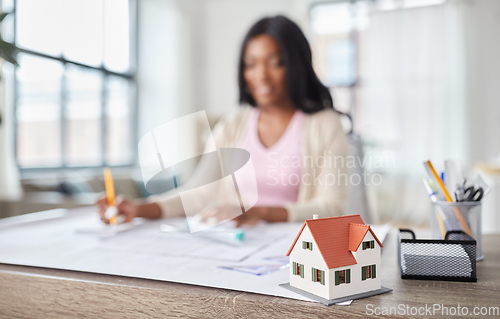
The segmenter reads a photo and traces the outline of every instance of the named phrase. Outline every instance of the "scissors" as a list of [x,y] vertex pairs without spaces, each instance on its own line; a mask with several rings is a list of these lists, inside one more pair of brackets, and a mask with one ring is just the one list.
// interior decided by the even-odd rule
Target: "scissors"
[[482,187],[475,188],[474,186],[465,187],[466,181],[464,178],[463,183],[461,188],[460,185],[457,185],[457,189],[455,193],[456,198],[457,202],[469,201],[480,201],[484,195],[484,191]]
[[480,201],[482,198],[484,194],[484,192],[483,188],[479,187],[477,189],[473,186],[470,186],[464,190],[464,197],[465,197],[464,201]]

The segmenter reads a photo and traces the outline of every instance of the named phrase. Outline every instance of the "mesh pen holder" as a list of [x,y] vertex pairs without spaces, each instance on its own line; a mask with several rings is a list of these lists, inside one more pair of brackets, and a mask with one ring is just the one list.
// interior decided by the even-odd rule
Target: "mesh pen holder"
[[416,239],[414,232],[408,229],[400,229],[398,244],[398,258],[402,279],[434,280],[477,282],[476,265],[476,241],[462,231],[448,231],[444,240],[440,239]]
[[448,231],[463,231],[477,241],[476,256],[476,260],[481,260],[485,257],[482,252],[482,239],[481,216],[481,202],[477,201],[478,202],[438,202],[432,203],[431,222],[432,238],[437,239],[443,239],[442,235]]

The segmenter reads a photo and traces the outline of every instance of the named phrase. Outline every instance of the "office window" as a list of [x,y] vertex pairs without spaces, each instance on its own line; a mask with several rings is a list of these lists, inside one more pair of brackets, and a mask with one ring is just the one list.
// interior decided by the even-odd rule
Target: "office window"
[[[371,5],[369,1],[347,1],[331,3],[319,3],[313,6],[310,12],[311,21],[312,39],[311,43],[313,54],[315,71],[323,82],[330,90],[335,108],[355,119],[355,114],[357,107],[360,84],[359,48],[358,34],[368,23],[369,9]],[[353,129],[353,123],[346,118],[342,117],[342,123],[345,128]]]
[[15,111],[16,115],[16,154],[18,165],[22,168],[42,168],[122,166],[134,164],[136,143],[135,134],[137,125],[136,112],[135,52],[136,34],[136,0],[19,0],[15,1],[4,1],[2,7],[4,12],[12,12],[10,20],[6,20],[2,26],[8,38],[20,48],[18,59],[20,65],[16,71]]

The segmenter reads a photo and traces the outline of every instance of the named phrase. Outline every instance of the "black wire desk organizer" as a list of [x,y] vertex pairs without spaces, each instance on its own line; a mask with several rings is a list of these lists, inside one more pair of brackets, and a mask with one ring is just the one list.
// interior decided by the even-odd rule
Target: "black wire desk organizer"
[[402,279],[436,280],[449,281],[477,282],[476,263],[476,240],[466,234],[462,231],[448,231],[444,240],[430,239],[416,239],[415,233],[409,229],[399,229],[398,252],[398,259],[400,267]]

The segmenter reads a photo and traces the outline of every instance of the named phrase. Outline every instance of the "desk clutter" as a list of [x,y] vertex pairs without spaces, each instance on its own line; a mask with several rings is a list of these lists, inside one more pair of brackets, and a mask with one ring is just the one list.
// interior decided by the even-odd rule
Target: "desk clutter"
[[[230,232],[213,233],[219,226],[200,235],[186,232],[186,218],[173,218],[166,220],[139,220],[114,226],[103,224],[95,207],[77,209],[41,212],[8,219],[0,220],[0,263],[138,278],[234,290],[309,301],[309,298],[281,288],[279,284],[286,281],[289,276],[287,269],[288,259],[285,254],[301,225],[297,223],[261,224],[252,227],[237,229],[232,233],[236,236],[244,230],[244,244],[238,245],[230,243],[222,238]],[[129,225],[126,229],[120,225]]]
[[476,240],[475,240],[462,231],[448,231],[444,240],[438,239],[416,239],[415,233],[409,229],[400,229],[398,241],[398,256],[401,274],[401,279],[437,280],[454,281],[473,282],[477,282],[476,265]]
[[476,260],[480,260],[484,258],[482,251],[481,208],[481,201],[492,190],[479,175],[475,178],[471,184],[467,184],[467,179],[463,177],[459,162],[452,160],[447,160],[445,163],[445,170],[439,176],[430,161],[425,162],[424,165],[427,177],[423,179],[424,186],[428,194],[432,204],[431,217],[431,222],[432,238],[444,240],[448,232],[452,231],[461,231],[477,242]]
[[401,278],[406,279],[435,280],[477,282],[476,261],[483,259],[482,248],[481,213],[481,201],[491,190],[481,177],[477,175],[472,184],[468,184],[461,171],[459,161],[447,160],[445,164],[445,170],[439,176],[430,160],[423,163],[426,174],[423,183],[432,205],[430,219],[431,223],[432,239],[416,239],[415,233],[409,229],[399,229],[398,256]]

